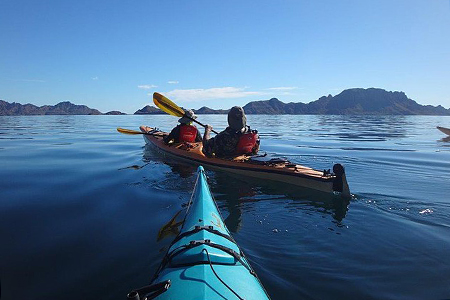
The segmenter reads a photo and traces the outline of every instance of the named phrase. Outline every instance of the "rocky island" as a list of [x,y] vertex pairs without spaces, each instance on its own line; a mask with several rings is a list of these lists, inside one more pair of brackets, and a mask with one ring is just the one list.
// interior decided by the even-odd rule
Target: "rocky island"
[[[247,114],[308,114],[349,115],[353,114],[364,115],[450,115],[450,109],[446,109],[442,106],[420,105],[415,101],[408,98],[404,92],[392,92],[377,88],[355,88],[353,89],[348,89],[335,96],[330,95],[321,97],[317,100],[308,103],[296,102],[285,103],[275,98],[268,100],[254,101],[250,102],[243,107]],[[226,114],[228,110],[221,109],[217,110],[206,107],[193,111],[197,114]],[[155,114],[162,113],[161,110],[151,106],[146,106],[146,110],[148,114]],[[135,113],[143,111],[141,110]]]
[[[248,102],[243,108],[247,114],[299,114],[346,115],[356,114],[359,115],[450,115],[450,110],[440,106],[422,105],[411,99],[403,92],[396,91],[392,92],[377,88],[354,88],[342,91],[340,94],[334,96],[330,95],[321,97],[317,100],[308,103],[296,102],[285,103],[275,98],[266,100]],[[9,103],[0,99],[0,115],[124,115],[124,113],[117,111],[111,111],[104,114],[96,109],[92,109],[84,105],[76,105],[67,101],[59,103],[53,106],[49,105],[45,105],[40,107],[30,104]],[[195,114],[226,114],[229,109],[212,109],[205,106],[199,109],[194,109]],[[135,112],[136,115],[151,114],[166,114],[161,110],[149,104],[143,108]]]
[[[0,115],[14,116],[19,115],[102,115],[102,113],[96,109],[92,109],[84,105],[75,105],[68,101],[61,102],[53,106],[51,105],[38,106],[31,104],[27,104],[23,105],[19,103],[9,103],[3,100],[0,100]],[[104,114],[106,115],[125,115],[124,113],[117,111],[111,111]]]

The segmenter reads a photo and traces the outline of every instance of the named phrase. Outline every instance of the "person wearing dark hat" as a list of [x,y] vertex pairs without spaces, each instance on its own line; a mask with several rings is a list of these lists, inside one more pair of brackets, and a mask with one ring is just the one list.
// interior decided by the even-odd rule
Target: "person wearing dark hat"
[[235,106],[230,109],[228,116],[228,127],[213,138],[210,137],[210,133],[212,129],[211,125],[206,125],[203,140],[203,151],[207,156],[224,157],[230,157],[245,154],[256,154],[259,150],[260,141],[256,130],[251,130],[249,126],[247,126],[245,113],[242,107]]
[[164,138],[164,143],[168,144],[173,141],[175,143],[191,142],[189,143],[197,142],[201,142],[202,138],[200,133],[196,127],[192,123],[192,119],[196,119],[197,117],[192,110],[186,110],[184,116],[178,120],[180,124],[173,128],[169,135]]

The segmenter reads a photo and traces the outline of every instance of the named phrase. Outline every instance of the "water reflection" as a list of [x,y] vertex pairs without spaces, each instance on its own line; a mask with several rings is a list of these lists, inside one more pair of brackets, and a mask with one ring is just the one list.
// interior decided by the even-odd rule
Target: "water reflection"
[[153,161],[159,161],[163,163],[171,168],[172,173],[178,174],[182,178],[188,178],[192,176],[196,173],[196,166],[192,164],[185,163],[177,161],[161,152],[157,150],[152,146],[146,145],[144,149],[143,157],[143,161],[147,163],[147,164]]
[[220,172],[215,172],[214,174],[210,171],[209,183],[215,198],[221,205],[224,208],[228,211],[229,215],[224,220],[225,224],[231,232],[238,232],[241,227],[242,216],[243,212],[242,203],[252,201],[253,197],[257,195],[256,189],[252,185],[232,177],[227,174]]
[[162,226],[158,232],[157,236],[157,240],[158,242],[167,237],[174,237],[178,235],[180,231],[180,228],[183,222],[183,220],[184,214],[181,213],[185,211],[183,208],[182,210],[178,211],[167,223]]
[[317,116],[318,122],[324,133],[318,135],[326,138],[330,136],[352,141],[385,141],[391,138],[403,138],[407,136],[407,129],[412,127],[414,124],[411,120],[404,116],[372,116],[354,115],[330,116],[323,115]]
[[307,209],[331,215],[336,221],[340,222],[345,218],[350,201],[339,196],[332,195],[282,183],[268,181],[266,182],[257,179],[240,176],[231,176],[222,172],[215,172],[211,178],[210,182],[211,188],[217,200],[226,203],[226,207],[230,214],[227,219],[232,227],[238,229],[243,210],[251,208],[243,205],[251,202],[270,201],[274,203],[283,201],[284,202],[288,201],[286,208],[304,209],[306,205]]
[[131,169],[138,170],[143,168],[149,164],[150,163],[145,163],[145,164],[141,166],[137,165],[134,165],[120,168],[117,170],[122,170]]
[[446,137],[441,139],[440,141],[447,143],[449,143],[450,141],[450,136],[448,136]]
[[[290,202],[288,209],[306,209],[331,215],[336,222],[341,222],[345,217],[348,210],[349,201],[337,196],[314,191],[308,189],[277,182],[267,181],[224,172],[214,172],[207,169],[208,180],[210,187],[215,198],[222,210],[228,212],[228,216],[223,219],[226,225],[231,232],[238,232],[241,226],[243,216],[245,212],[252,208],[246,204],[253,202],[268,201],[276,202],[282,200]],[[146,146],[144,150],[143,160],[148,164],[152,161],[160,161],[170,167],[172,175],[177,175],[182,178],[191,178],[195,177],[197,165],[182,162],[164,155],[157,150],[150,146]],[[170,190],[178,181],[176,176],[172,176],[170,181],[166,181],[165,184]],[[175,233],[174,228],[165,231]],[[168,225],[166,229],[172,227]]]
[[163,159],[162,161],[171,168],[172,172],[179,174],[181,178],[187,178],[193,176],[196,172],[196,167],[192,165],[179,163],[169,159]]
[[383,142],[391,140],[396,140],[414,137],[417,133],[417,121],[414,117],[408,116],[375,116],[353,115],[302,115],[264,116],[264,118],[258,118],[253,115],[248,118],[254,128],[258,129],[264,145],[266,139],[270,140],[301,141],[307,141],[312,139],[316,142],[323,143],[324,140],[341,142],[348,141],[367,143],[372,142]]

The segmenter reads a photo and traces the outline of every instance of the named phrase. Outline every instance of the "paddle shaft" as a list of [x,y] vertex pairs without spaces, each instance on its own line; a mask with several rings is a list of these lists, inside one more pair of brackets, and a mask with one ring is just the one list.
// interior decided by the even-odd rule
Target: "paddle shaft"
[[[171,115],[179,117],[184,117],[194,122],[195,122],[205,128],[208,127],[193,118],[192,118],[187,115],[185,110],[180,107],[172,101],[163,95],[159,93],[155,92],[153,95],[153,101],[155,105],[165,112]],[[218,134],[219,133],[212,129],[210,130],[216,134]]]
[[129,135],[139,134],[155,136],[163,136],[165,135],[159,134],[155,134],[144,132],[132,130],[129,129],[117,128],[117,131],[124,134],[131,134]]
[[[193,121],[205,128],[208,126],[206,125],[205,125],[196,120],[185,115],[184,117],[188,118]],[[216,130],[211,129],[212,132],[216,134],[218,134],[218,132],[214,131]]]

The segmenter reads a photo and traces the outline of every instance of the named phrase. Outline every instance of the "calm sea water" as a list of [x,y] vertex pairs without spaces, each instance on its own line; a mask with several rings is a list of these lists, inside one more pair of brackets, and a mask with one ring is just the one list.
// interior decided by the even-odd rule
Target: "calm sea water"
[[[273,299],[450,299],[450,143],[434,126],[450,127],[450,117],[391,116],[248,116],[248,123],[259,130],[262,140],[262,150],[319,169],[329,168],[337,161],[345,165],[353,198],[350,202],[281,184],[230,176],[226,173],[208,171],[210,185],[227,224]],[[130,290],[148,283],[174,235],[158,240],[158,232],[189,200],[195,179],[195,167],[178,163],[145,146],[142,137],[119,134],[115,127],[135,129],[144,124],[168,130],[176,124],[176,118],[169,116],[35,116],[31,117],[0,117],[0,270],[2,299],[124,299]],[[199,116],[200,120],[220,130],[226,126],[226,116]]]

